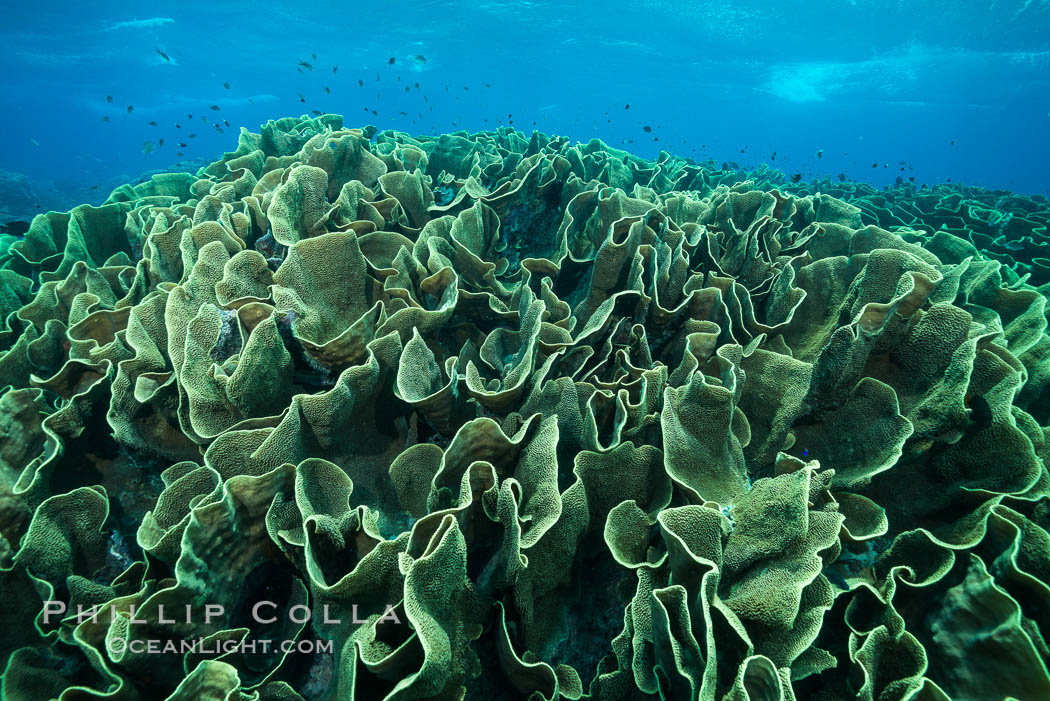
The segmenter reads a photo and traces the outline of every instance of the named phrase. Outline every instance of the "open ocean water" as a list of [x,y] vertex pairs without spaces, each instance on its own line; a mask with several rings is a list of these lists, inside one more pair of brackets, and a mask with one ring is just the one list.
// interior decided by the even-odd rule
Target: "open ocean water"
[[0,2],[0,701],[107,699],[114,701],[514,701],[947,701],[1050,701],[1050,0],[663,1],[73,2]]

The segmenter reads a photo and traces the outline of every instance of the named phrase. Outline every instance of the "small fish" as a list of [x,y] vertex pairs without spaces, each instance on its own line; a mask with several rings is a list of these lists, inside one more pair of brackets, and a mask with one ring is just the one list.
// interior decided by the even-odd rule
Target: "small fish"
[[320,110],[314,109],[315,110],[311,110],[311,113],[315,115],[319,116],[322,114],[323,114]]
[[187,144],[184,142],[179,142],[178,146],[181,148],[183,148],[187,147]]
[[152,152],[155,148],[155,144],[151,141],[145,141],[141,148],[143,154],[148,154]]
[[[22,220],[17,220],[6,223],[7,233],[17,236],[22,236],[27,233],[30,227],[30,222]],[[39,203],[35,207],[40,208]]]
[[358,81],[359,87],[363,87],[364,83],[362,79],[358,79]]
[[492,87],[490,83],[484,83],[484,87],[489,88],[491,88]]
[[877,163],[873,163],[871,167],[873,168],[877,168],[878,167],[878,163],[876,162]]
[[106,95],[106,99],[107,103],[112,103],[114,102],[114,98],[110,95]]
[[402,116],[408,116],[408,113],[404,111],[400,111],[399,114]]
[[1024,245],[1021,241],[1011,240],[1003,243],[1002,246],[1007,249],[1013,251],[1019,251],[1024,250]]
[[469,86],[464,85],[463,88],[464,91],[469,91]]
[[324,86],[324,91],[325,89],[326,94],[331,94],[331,91],[329,86]]
[[192,120],[193,116],[192,114],[187,114],[187,119]]
[[644,125],[642,128],[645,133],[652,133],[652,127],[648,125]]
[[332,70],[333,74],[336,74],[338,70],[338,64],[337,64],[335,65],[334,65]]
[[297,93],[300,102],[305,103],[306,101],[305,97],[300,93]]
[[777,153],[775,150],[774,152],[772,152],[770,159],[771,161],[775,161],[775,160]]
[[630,103],[626,103],[624,109],[627,110],[630,108]]
[[317,57],[316,53],[311,53],[311,56],[314,61],[318,60],[317,59]]
[[832,584],[845,591],[849,591],[849,586],[844,577],[838,571],[828,568],[823,571],[823,573]]
[[224,119],[223,121],[226,127],[230,127],[231,126],[228,121]]
[[823,154],[823,150],[821,149],[816,152],[816,157],[818,158],[822,158]]
[[418,82],[416,82],[415,81],[414,86],[418,91],[420,88],[420,86]]
[[156,53],[160,55],[163,60],[170,63],[171,60],[169,56],[158,48],[157,47],[156,52]]
[[418,65],[422,65],[427,62],[427,58],[422,54],[418,54],[414,56],[414,60]]
[[993,417],[991,409],[986,399],[980,395],[972,395],[968,403],[971,413],[970,417],[980,428],[986,428],[992,424]]
[[89,189],[93,190],[97,190],[99,186],[98,185],[94,185]]
[[218,131],[220,133],[224,133],[224,131],[221,127],[216,124],[217,125],[213,125],[217,132]]
[[297,59],[298,63],[298,65],[305,69],[309,71],[313,71],[313,67],[310,63]]
[[955,140],[953,140],[949,143],[954,147],[955,145]]
[[37,147],[40,145],[39,144],[36,139],[30,138],[30,141],[32,145]]
[[390,57],[388,61],[388,65],[392,65],[394,64],[396,60],[395,57]]
[[181,151],[177,153],[177,156],[181,157],[182,156],[185,154]]
[[218,111],[220,110],[220,106],[216,105],[212,105],[211,104],[210,109],[214,111]]
[[297,67],[296,69],[299,74],[304,75],[304,73],[301,68]]
[[194,133],[190,133],[189,136],[189,138],[196,138],[196,134]]
[[103,116],[101,121],[108,122],[106,123],[110,122],[110,118],[107,116]]
[[164,138],[160,138],[159,140],[158,138],[158,146],[161,147],[164,145]]
[[839,182],[845,182],[846,180],[846,175],[845,173],[841,173],[837,175]]
[[378,116],[378,111],[374,109],[371,110],[371,112],[374,116]]
[[148,122],[149,127],[150,126],[157,127],[158,125],[156,121],[152,121],[152,120]]
[[130,115],[133,111],[134,108],[133,105],[128,105],[126,112]]
[[176,123],[175,126],[175,128],[181,129],[182,128],[180,124],[178,123]]
[[223,85],[225,89],[230,90],[231,88],[230,83],[228,82],[224,82]]
[[802,174],[800,173],[796,173],[791,176],[791,182],[793,183],[797,183],[801,180],[802,176]]

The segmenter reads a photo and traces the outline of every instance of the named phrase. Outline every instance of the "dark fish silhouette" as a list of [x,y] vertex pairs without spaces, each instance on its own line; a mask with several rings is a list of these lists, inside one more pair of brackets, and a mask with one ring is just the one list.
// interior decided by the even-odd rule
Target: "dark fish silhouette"
[[421,54],[416,54],[413,60],[419,65],[424,65],[427,61],[425,56]]
[[309,63],[299,59],[297,59],[298,63],[298,65],[306,69],[307,70],[311,71],[313,70],[313,66]]
[[333,68],[332,70],[333,74],[336,74],[338,70],[338,64],[336,64]]
[[220,109],[221,108],[217,105],[212,105],[211,104],[210,109],[214,111],[219,111]]
[[1024,249],[1024,245],[1021,241],[1010,240],[1002,244],[1004,248],[1013,251],[1020,251]]
[[160,138],[159,140],[158,138],[158,146],[163,146],[164,144],[164,138]]
[[155,49],[157,54],[161,56],[163,60],[170,63],[171,60],[169,56],[158,48],[159,49]]
[[134,108],[133,105],[128,105],[126,112],[130,115],[133,111]]
[[196,138],[196,134],[194,133],[190,133],[189,136],[189,138]]
[[327,94],[331,95],[331,91],[329,87],[328,86],[324,86],[324,89],[326,93]]
[[775,161],[775,160],[777,153],[775,150],[774,152],[772,152],[770,159],[771,161]]
[[791,182],[793,183],[797,183],[801,180],[802,176],[802,174],[800,173],[796,173],[791,176]]
[[192,114],[187,114],[187,119],[188,119],[192,120],[193,116]]
[[225,89],[230,90],[231,88],[230,83],[228,82],[224,82],[223,85]]
[[980,395],[972,395],[968,404],[971,411],[971,418],[980,428],[985,428],[991,425],[993,418],[991,409],[986,399]]
[[175,128],[181,129],[181,125],[178,123],[176,123],[175,126]]
[[871,167],[873,168],[877,168],[878,167],[878,163],[876,162],[877,163],[873,163]]
[[228,121],[224,119],[223,121],[226,127],[230,127],[231,126]]
[[841,183],[846,181],[846,174],[842,173],[838,174],[838,179]]
[[492,84],[487,83],[484,83],[484,87],[489,88],[493,87],[490,85]]
[[823,154],[823,150],[821,149],[816,152],[816,157],[818,158],[822,158]]
[[317,60],[317,56],[316,53],[311,53],[312,58],[316,61]]
[[157,122],[152,120],[148,122],[148,125],[151,126],[155,127],[158,126]]
[[16,220],[7,223],[6,228],[8,233],[17,236],[21,236],[28,232],[30,226],[29,222],[21,220]]
[[364,84],[362,79],[358,79],[358,81],[359,87],[363,87],[363,83]]
[[187,144],[184,142],[179,142],[178,146],[181,148],[183,148],[187,147]]
[[310,111],[312,112],[311,113],[315,115],[319,116],[323,113],[319,110],[315,109]]
[[652,133],[652,127],[648,125],[644,125],[642,128],[645,133]]
[[112,103],[114,102],[114,98],[110,95],[106,95],[106,99],[107,103]]
[[300,93],[297,93],[300,102],[305,103],[306,101],[305,97]]
[[101,121],[108,122],[106,123],[110,122],[110,118],[107,116],[103,116]]
[[395,57],[390,57],[388,61],[388,65],[392,65],[394,64],[396,60]]

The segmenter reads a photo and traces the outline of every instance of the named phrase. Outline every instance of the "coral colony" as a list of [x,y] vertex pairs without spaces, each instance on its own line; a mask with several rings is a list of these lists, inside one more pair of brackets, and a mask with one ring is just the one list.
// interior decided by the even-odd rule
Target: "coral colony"
[[0,593],[5,611],[3,698],[321,700],[502,699],[1049,699],[1050,358],[1046,302],[1050,273],[1047,201],[957,186],[872,188],[839,180],[805,183],[765,167],[750,173],[662,154],[655,163],[606,145],[512,130],[426,136],[344,127],[340,116],[269,121],[258,134],[242,130],[237,149],[194,174],[168,173],[116,189],[102,206],[36,216],[25,232],[7,232],[0,259]]

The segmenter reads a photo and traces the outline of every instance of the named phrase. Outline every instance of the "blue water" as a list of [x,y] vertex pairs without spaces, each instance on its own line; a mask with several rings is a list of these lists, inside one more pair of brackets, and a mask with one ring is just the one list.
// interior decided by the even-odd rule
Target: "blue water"
[[[0,170],[26,175],[34,202],[0,202],[9,216],[103,200],[110,189],[149,170],[193,167],[235,148],[240,125],[255,131],[268,119],[320,111],[346,114],[346,123],[422,133],[488,129],[505,124],[588,140],[593,136],[651,158],[663,149],[686,156],[755,165],[764,162],[805,177],[837,174],[883,186],[900,176],[931,184],[948,180],[1030,194],[1046,194],[1050,186],[1050,3],[1046,0],[970,1],[690,2],[280,2],[255,5],[243,2],[8,2],[0,10]],[[297,71],[298,59],[312,64],[314,70]]]

